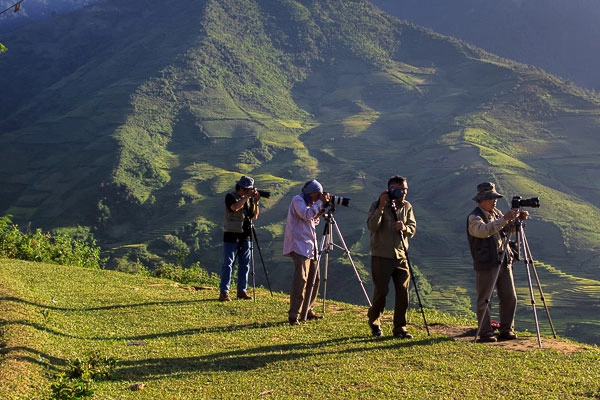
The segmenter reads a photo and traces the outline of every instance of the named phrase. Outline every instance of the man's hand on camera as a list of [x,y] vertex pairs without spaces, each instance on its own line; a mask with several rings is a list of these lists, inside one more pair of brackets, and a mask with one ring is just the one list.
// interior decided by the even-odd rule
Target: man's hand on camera
[[522,211],[519,209],[512,209],[504,215],[504,219],[508,222],[509,222],[517,218],[518,218],[522,221],[528,219],[529,215],[529,211]]
[[389,194],[387,190],[380,194],[378,205],[379,210],[382,211],[383,211],[386,203],[389,199]]
[[330,202],[331,196],[329,193],[326,192],[321,194],[320,198],[323,203],[326,204]]
[[255,203],[258,203],[261,197],[259,191],[255,188],[254,188],[249,192],[249,196],[252,196]]
[[518,218],[522,221],[528,219],[529,215],[529,212],[527,211],[520,211]]
[[515,219],[519,214],[519,209],[512,209],[510,210],[504,214],[504,219],[508,222],[509,222]]

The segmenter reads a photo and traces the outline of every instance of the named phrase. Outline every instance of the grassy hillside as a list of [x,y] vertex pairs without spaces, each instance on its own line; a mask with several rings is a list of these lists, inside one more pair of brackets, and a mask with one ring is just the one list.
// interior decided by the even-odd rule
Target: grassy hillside
[[[478,182],[493,179],[508,201],[500,206],[505,210],[513,195],[540,196],[542,208],[533,210],[526,229],[534,257],[543,265],[542,284],[572,290],[549,293],[549,301],[564,308],[556,322],[561,331],[598,344],[598,270],[600,243],[598,141],[600,98],[532,68],[518,64],[388,16],[364,1],[210,0],[188,3],[133,0],[104,2],[50,21],[24,26],[2,40],[12,50],[0,59],[0,88],[0,213],[10,213],[22,227],[88,226],[95,233],[111,268],[127,270],[173,260],[174,245],[185,244],[190,252],[185,264],[197,262],[212,272],[220,270],[223,198],[241,174],[253,175],[259,188],[273,192],[264,204],[256,228],[271,281],[276,291],[288,291],[291,263],[281,255],[283,226],[289,201],[307,179],[318,178],[328,192],[351,199],[350,207],[336,210],[336,219],[360,274],[369,287],[369,254],[366,212],[393,173],[409,177],[409,199],[415,207],[419,230],[411,245],[412,259],[424,282],[427,304],[467,316],[472,315],[473,275],[463,226]],[[335,299],[361,304],[366,302],[343,252],[332,256],[328,293]],[[257,258],[257,283],[267,284],[260,264]],[[525,288],[528,282],[521,276],[518,287]]]
[[[218,302],[215,289],[192,290],[169,281],[114,272],[0,259],[0,395],[3,399],[48,398],[51,384],[59,382],[56,374],[72,372],[90,359],[99,367],[115,366],[93,382],[93,399],[193,399],[255,397],[266,396],[279,399],[306,397],[340,399],[383,397],[477,399],[496,396],[500,391],[506,396],[523,399],[546,398],[595,398],[600,396],[599,353],[597,348],[543,337],[541,349],[533,336],[522,333],[519,340],[491,345],[473,343],[470,337],[473,322],[426,310],[432,334],[426,335],[420,314],[413,309],[409,315],[409,330],[416,335],[413,340],[391,339],[391,316],[387,316],[383,338],[370,338],[364,307],[327,301],[325,319],[292,328],[286,323],[288,296],[259,289],[256,301]],[[144,384],[142,391],[133,390],[135,384]]]

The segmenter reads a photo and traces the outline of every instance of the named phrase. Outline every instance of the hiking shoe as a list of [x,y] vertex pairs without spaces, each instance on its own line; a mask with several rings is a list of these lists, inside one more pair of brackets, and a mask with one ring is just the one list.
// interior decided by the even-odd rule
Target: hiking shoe
[[376,325],[370,324],[369,325],[371,329],[372,336],[377,337],[378,337],[382,336],[382,331],[380,325]]
[[252,296],[248,295],[247,292],[243,291],[238,291],[237,294],[237,299],[247,300],[251,300],[252,298]]
[[480,336],[478,340],[476,341],[479,343],[490,343],[497,342],[497,340],[496,336],[492,335],[488,335],[490,336]]
[[220,295],[218,300],[222,302],[231,301],[231,299],[228,294],[227,292],[220,292]]
[[498,339],[503,340],[513,340],[517,339],[517,335],[513,332],[511,331],[507,331],[509,332],[504,332],[500,333]]
[[413,337],[413,335],[405,331],[402,331],[402,332],[394,334],[395,339],[396,338],[407,339],[412,339]]
[[289,325],[294,326],[300,325],[299,324],[299,323],[297,319],[298,318],[295,318],[289,317]]

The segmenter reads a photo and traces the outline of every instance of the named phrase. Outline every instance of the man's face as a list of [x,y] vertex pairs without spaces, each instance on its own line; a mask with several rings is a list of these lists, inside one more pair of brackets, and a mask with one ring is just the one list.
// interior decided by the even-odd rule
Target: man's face
[[322,192],[312,192],[314,193],[310,193],[310,196],[311,200],[313,203],[319,200],[321,196]]
[[395,189],[403,191],[403,192],[402,196],[395,199],[395,201],[399,202],[403,201],[406,197],[406,196],[408,189],[408,185],[406,181],[402,182],[404,183],[391,183],[388,188],[389,189]]
[[492,212],[496,207],[497,199],[495,198],[493,199],[487,199],[481,200],[479,204],[481,208],[489,213],[493,213]]
[[238,195],[242,196],[245,195],[249,195],[253,189],[254,188],[240,188],[238,191]]

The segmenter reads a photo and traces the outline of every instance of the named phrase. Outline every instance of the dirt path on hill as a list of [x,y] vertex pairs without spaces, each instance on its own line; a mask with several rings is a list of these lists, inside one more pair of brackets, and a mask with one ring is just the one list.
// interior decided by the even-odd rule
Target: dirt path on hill
[[[537,335],[529,336],[520,335],[516,340],[500,341],[493,343],[482,343],[477,345],[491,346],[516,351],[528,351],[540,349],[550,349],[569,354],[583,350],[587,347],[581,344],[573,343],[552,338],[541,337],[541,348],[539,345]],[[476,333],[476,328],[465,326],[458,326],[438,324],[434,324],[429,326],[430,333],[435,334],[443,335],[458,341],[473,341]]]

